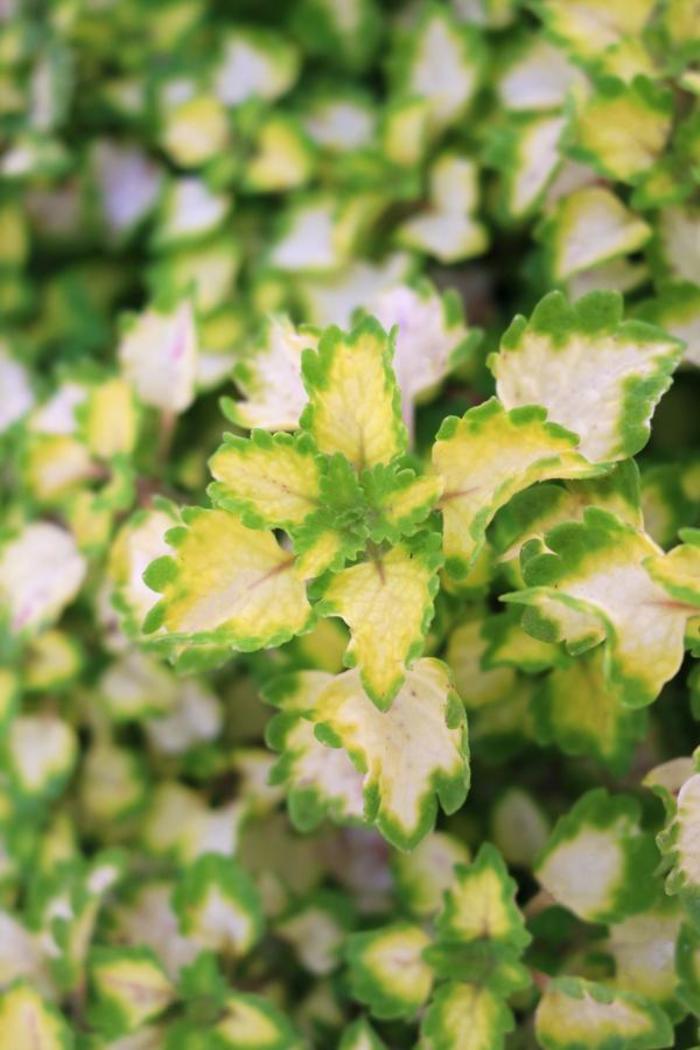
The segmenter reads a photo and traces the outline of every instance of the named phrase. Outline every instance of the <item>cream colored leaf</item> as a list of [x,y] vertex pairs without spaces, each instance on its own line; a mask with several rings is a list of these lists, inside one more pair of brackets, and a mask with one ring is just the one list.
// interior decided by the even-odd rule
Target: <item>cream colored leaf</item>
[[380,711],[363,691],[358,671],[350,671],[336,677],[320,694],[315,707],[314,718],[320,738],[326,743],[345,749],[364,776],[365,814],[389,840],[400,848],[408,849],[417,844],[432,827],[437,809],[436,793],[446,811],[451,812],[463,802],[468,786],[466,730],[462,705],[452,691],[447,668],[437,660],[423,659],[416,662],[387,712]]
[[86,573],[86,560],[79,554],[73,538],[65,529],[51,523],[36,521],[25,526],[17,537],[6,542],[0,550],[0,604],[5,606],[9,614],[11,632],[16,633],[36,630],[45,624],[55,621],[64,609],[77,595]]
[[125,376],[132,384],[143,402],[168,413],[179,413],[185,410],[194,400],[198,349],[192,307],[186,299],[174,310],[164,313],[152,307],[140,314],[126,331],[118,348],[118,357]]

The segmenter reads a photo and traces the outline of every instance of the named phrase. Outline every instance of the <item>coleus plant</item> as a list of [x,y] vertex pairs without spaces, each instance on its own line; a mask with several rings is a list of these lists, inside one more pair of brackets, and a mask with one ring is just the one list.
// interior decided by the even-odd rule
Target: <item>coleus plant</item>
[[0,500],[0,1047],[34,1050],[461,1050],[698,1047],[700,1007],[699,767],[700,471],[695,405],[700,324],[697,182],[700,21],[694,0],[452,0],[441,2],[298,0],[292,6],[183,0],[94,4],[57,1],[44,11],[10,4],[0,18],[0,304]]

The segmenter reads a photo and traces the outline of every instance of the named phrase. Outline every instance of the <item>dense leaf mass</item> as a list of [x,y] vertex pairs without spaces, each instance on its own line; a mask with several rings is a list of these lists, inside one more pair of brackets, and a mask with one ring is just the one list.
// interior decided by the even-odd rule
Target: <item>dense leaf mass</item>
[[700,1004],[700,707],[700,380],[700,7],[694,0],[205,0],[0,0],[0,1050],[697,1050]]

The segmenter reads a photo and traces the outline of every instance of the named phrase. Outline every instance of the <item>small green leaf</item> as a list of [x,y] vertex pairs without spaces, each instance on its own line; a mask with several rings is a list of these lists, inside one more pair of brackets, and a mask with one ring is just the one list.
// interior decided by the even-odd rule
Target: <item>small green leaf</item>
[[639,471],[634,460],[626,460],[616,464],[611,470],[602,476],[580,481],[567,481],[563,485],[547,482],[535,485],[519,493],[498,513],[493,526],[492,539],[502,564],[506,565],[515,584],[522,585],[522,580],[517,563],[524,545],[530,540],[542,537],[554,527],[565,522],[582,520],[586,507],[595,506],[609,511],[636,528],[643,528]]
[[376,544],[386,541],[396,543],[403,537],[411,535],[430,514],[441,493],[441,480],[434,475],[418,476],[409,468],[402,468],[395,464],[389,466],[381,464],[370,471],[365,471],[361,479],[362,487],[368,504],[367,521],[369,536]]

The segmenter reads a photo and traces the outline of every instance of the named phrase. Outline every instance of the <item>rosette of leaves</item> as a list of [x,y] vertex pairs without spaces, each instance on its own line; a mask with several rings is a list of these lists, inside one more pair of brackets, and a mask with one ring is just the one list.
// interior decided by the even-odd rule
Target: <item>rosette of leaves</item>
[[[309,628],[320,615],[341,616],[351,631],[346,663],[358,666],[363,688],[380,709],[387,710],[404,682],[408,668],[421,653],[439,583],[439,538],[428,519],[441,490],[436,476],[417,473],[406,459],[406,437],[391,360],[391,342],[377,323],[367,318],[347,335],[332,327],[323,334],[317,350],[304,351],[302,371],[308,399],[298,433],[291,435],[253,431],[251,438],[228,437],[209,463],[216,481],[208,489],[215,508],[183,510],[183,525],[166,534],[176,553],[157,560],[147,571],[146,583],[164,595],[146,617],[145,628],[178,643],[227,645],[243,651],[276,645]],[[274,529],[289,537],[280,544]]]
[[405,920],[349,936],[347,953],[352,994],[378,1019],[397,1018],[412,1020],[421,1011],[420,1033],[422,1041],[438,1050],[455,1050],[462,1046],[498,1050],[515,1023],[507,1001],[515,993],[527,987],[531,979],[520,959],[531,938],[515,902],[516,886],[495,846],[484,844],[471,865],[456,865],[432,931]]

